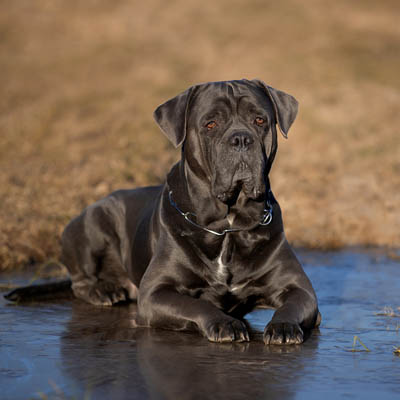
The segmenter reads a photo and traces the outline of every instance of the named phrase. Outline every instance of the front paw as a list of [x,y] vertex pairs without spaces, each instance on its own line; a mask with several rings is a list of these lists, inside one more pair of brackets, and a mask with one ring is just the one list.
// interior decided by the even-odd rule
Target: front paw
[[276,323],[270,322],[266,327],[264,331],[264,343],[267,344],[288,345],[293,344],[301,344],[304,340],[304,336],[303,332],[301,328],[298,324],[286,323]]
[[231,318],[227,318],[229,319],[214,320],[207,323],[204,328],[203,331],[204,336],[211,342],[231,342],[235,341],[239,342],[250,341],[249,335],[246,326],[242,321]]

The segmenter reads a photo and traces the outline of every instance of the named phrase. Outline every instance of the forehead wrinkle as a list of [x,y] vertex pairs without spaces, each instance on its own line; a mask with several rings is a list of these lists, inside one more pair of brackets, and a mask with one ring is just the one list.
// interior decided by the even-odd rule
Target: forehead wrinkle
[[227,107],[227,108],[232,109],[232,105],[231,100],[230,98],[224,97],[221,96],[221,97],[216,98],[213,103],[213,106],[217,106],[221,104],[222,104]]
[[[239,100],[238,107],[238,111],[241,104],[245,105],[243,106],[249,105],[257,112],[268,115],[268,119],[270,113],[274,113],[274,109],[272,104],[268,97],[266,96],[262,93],[257,92],[253,92],[253,96],[242,96]],[[266,111],[270,111],[266,113],[265,113]],[[241,101],[244,100],[244,102]]]
[[243,96],[238,97],[237,102],[237,109],[238,111],[240,107],[242,102],[245,101],[245,104],[249,104],[254,105],[254,102],[252,102],[250,97],[246,95],[241,95]]
[[212,114],[218,111],[222,110],[228,111],[228,114],[232,112],[233,106],[230,99],[224,96],[220,96],[218,97],[213,99],[209,99],[212,101],[208,101],[204,102],[200,101],[198,103],[198,111],[199,111],[198,115],[200,118],[208,114]]
[[266,103],[264,101],[263,103],[258,99],[253,97],[247,96],[242,96],[238,99],[237,106],[238,112],[241,107],[246,108],[250,108],[255,110],[258,111],[264,110],[265,108]]
[[223,109],[227,108],[229,113],[235,112],[239,112],[241,102],[245,100],[261,111],[267,109],[273,111],[269,100],[261,90],[248,84],[247,82],[237,81],[221,81],[219,82],[213,82],[201,85],[200,89],[193,99],[193,105],[197,110],[197,115],[200,117],[222,108]]
[[266,95],[263,90],[246,82],[240,81],[233,81],[228,83],[232,88],[235,96],[236,106],[237,113],[240,110],[242,101],[245,103],[249,104],[260,111],[266,110],[273,111],[272,104],[269,99]]
[[234,90],[233,86],[231,82],[228,82],[227,85],[228,92],[229,96],[233,98],[235,97],[234,94]]

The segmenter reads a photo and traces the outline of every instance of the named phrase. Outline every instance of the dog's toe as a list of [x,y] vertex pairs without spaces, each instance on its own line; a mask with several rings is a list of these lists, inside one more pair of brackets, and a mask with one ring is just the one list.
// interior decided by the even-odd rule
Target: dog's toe
[[239,341],[237,342],[249,341],[249,335],[247,331],[246,325],[241,321],[233,319],[226,319],[228,320],[214,321],[209,323],[205,331],[205,335],[210,341],[223,343],[224,342],[228,342]]
[[112,299],[105,293],[100,289],[96,287],[95,287],[91,289],[88,295],[88,301],[92,304],[98,306],[112,306],[113,304]]
[[264,331],[264,343],[267,344],[285,345],[298,344],[302,343],[304,341],[304,337],[303,332],[301,328],[298,324],[284,323],[269,323],[266,327]]
[[119,289],[114,292],[110,293],[110,297],[113,304],[115,304],[119,302],[126,301],[127,299],[127,294],[124,289]]

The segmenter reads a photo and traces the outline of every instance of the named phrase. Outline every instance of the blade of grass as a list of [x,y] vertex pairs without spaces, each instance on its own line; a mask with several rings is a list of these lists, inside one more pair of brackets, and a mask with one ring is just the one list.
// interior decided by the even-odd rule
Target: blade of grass
[[[348,349],[347,351],[354,352],[369,352],[371,351],[362,341],[356,334],[353,339],[353,344],[352,349]],[[356,347],[357,341],[358,341],[360,345],[364,348],[364,350],[360,349],[356,349]]]

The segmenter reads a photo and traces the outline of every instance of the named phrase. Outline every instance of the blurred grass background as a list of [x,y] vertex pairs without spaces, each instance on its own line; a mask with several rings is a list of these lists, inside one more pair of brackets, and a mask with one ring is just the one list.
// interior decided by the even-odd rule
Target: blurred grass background
[[0,270],[45,261],[59,256],[59,236],[66,223],[87,205],[114,190],[161,182],[179,154],[167,141],[152,120],[152,112],[156,106],[188,87],[198,82],[256,77],[295,96],[300,101],[300,111],[287,141],[282,139],[272,174],[273,189],[283,209],[286,233],[290,242],[297,246],[329,248],[351,245],[379,245],[400,248],[400,23],[400,3],[396,0],[335,1],[311,0],[246,0],[193,1],[129,0],[0,0]]

